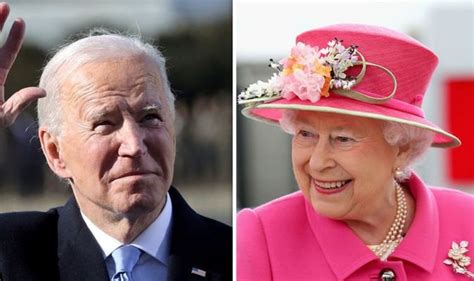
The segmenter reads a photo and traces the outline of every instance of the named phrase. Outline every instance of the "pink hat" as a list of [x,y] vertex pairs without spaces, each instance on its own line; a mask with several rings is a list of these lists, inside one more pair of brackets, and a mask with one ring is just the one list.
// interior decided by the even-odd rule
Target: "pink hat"
[[371,118],[401,123],[429,130],[436,132],[432,145],[438,147],[452,147],[460,145],[460,139],[443,130],[425,118],[421,105],[433,72],[438,62],[437,56],[430,50],[414,39],[401,33],[381,27],[351,24],[339,24],[311,30],[298,36],[296,40],[297,44],[292,50],[290,56],[278,62],[271,61],[271,66],[279,71],[267,82],[260,81],[251,85],[239,95],[239,103],[246,105],[242,112],[248,117],[277,124],[282,116],[282,109],[289,109],[327,112]]

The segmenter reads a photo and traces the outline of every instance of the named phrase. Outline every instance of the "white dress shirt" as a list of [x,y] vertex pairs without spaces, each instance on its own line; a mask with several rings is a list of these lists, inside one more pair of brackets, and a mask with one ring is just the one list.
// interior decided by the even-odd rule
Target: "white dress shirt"
[[[157,280],[166,280],[167,276],[168,262],[170,243],[170,226],[172,215],[172,207],[170,195],[167,194],[165,205],[159,216],[133,241],[129,245],[135,246],[143,251],[137,263],[132,272],[132,275],[135,280]],[[122,246],[123,243],[110,236],[97,227],[94,223],[81,212],[81,214],[87,226],[92,233],[101,248],[110,279],[115,272],[115,264],[111,254],[114,250]]]

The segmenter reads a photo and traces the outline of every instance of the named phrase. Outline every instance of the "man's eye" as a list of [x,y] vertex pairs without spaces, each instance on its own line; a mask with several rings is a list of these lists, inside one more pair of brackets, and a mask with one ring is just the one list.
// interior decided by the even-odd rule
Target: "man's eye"
[[337,136],[334,138],[336,142],[340,144],[345,145],[351,144],[355,142],[355,139],[351,138],[352,137],[342,136]]
[[99,121],[95,123],[94,124],[94,128],[96,128],[102,126],[112,126],[114,125],[112,121],[108,120],[102,120],[100,121]]
[[93,125],[93,130],[99,133],[106,133],[111,132],[113,127],[115,124],[110,120],[100,120],[102,121],[95,122]]
[[147,114],[141,119],[141,123],[142,123],[150,125],[159,125],[162,121],[162,119],[160,115],[156,114]]

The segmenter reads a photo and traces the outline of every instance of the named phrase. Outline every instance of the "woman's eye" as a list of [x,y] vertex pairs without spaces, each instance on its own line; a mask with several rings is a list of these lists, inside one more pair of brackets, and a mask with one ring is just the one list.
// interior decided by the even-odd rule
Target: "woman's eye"
[[306,138],[309,137],[313,137],[314,135],[314,134],[308,131],[304,130],[301,130],[297,133],[301,136]]
[[300,147],[304,147],[304,148],[312,146],[318,141],[318,137],[319,137],[317,134],[307,130],[300,129],[296,131],[296,133],[293,138],[293,143],[298,146]]

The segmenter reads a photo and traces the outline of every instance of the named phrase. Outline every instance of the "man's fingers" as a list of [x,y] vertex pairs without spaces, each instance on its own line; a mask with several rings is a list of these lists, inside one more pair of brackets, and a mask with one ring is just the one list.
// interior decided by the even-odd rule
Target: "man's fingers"
[[19,91],[13,95],[4,103],[3,108],[3,122],[0,121],[4,126],[8,126],[12,124],[15,120],[18,115],[31,103],[39,98],[46,96],[46,92],[43,89],[35,87],[28,87],[30,88],[25,88]]
[[2,85],[0,85],[0,106],[2,106],[5,100],[4,93],[4,86]]
[[[0,85],[3,86],[9,71],[18,53],[22,43],[25,31],[25,24],[23,20],[18,18],[14,22],[11,29],[8,34],[7,40],[3,46],[0,46]],[[2,30],[9,14],[9,8],[8,4],[4,3],[0,3],[0,31]]]
[[9,14],[9,7],[7,3],[2,2],[1,4],[0,2],[0,32],[3,29],[4,25]]
[[43,89],[36,87],[29,87],[21,90],[12,95],[4,104],[4,112],[7,114],[24,110],[30,103],[42,97],[46,97],[46,93]]
[[[0,47],[0,127],[4,127],[12,124],[18,115],[32,102],[46,95],[45,91],[39,88],[33,87],[22,89],[16,93],[6,101],[4,101],[4,84],[7,76],[17,56],[22,44],[25,32],[25,24],[22,19],[18,18],[14,22],[4,45]],[[9,4],[1,2],[0,5],[0,31],[2,30],[9,15]]]
[[0,50],[0,73],[1,71],[0,79],[5,80],[8,73],[21,47],[23,40],[25,32],[25,23],[21,18],[17,18],[14,22],[4,45]]
[[23,19],[21,18],[17,18],[13,23],[4,46],[2,47],[8,51],[17,53],[21,46],[21,44],[23,40],[25,32],[25,23]]

